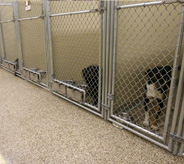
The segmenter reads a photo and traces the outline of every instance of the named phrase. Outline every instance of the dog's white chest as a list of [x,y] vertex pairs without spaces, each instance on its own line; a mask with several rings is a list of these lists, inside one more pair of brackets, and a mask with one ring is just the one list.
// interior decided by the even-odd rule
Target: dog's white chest
[[155,84],[149,84],[151,85],[146,84],[147,86],[147,90],[146,97],[148,98],[152,98],[163,99],[163,94],[161,94],[161,91],[157,91],[156,88]]

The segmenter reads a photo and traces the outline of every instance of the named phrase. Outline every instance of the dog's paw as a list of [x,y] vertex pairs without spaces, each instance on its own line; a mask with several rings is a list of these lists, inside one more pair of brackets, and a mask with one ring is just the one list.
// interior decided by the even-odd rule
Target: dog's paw
[[158,126],[152,125],[151,124],[151,129],[156,130],[154,131],[158,130]]
[[144,120],[143,123],[144,126],[149,126],[149,121],[148,120]]

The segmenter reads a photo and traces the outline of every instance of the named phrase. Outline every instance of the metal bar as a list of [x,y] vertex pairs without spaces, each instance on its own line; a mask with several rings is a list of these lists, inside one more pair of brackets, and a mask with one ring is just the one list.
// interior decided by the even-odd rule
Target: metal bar
[[[109,39],[107,44],[108,50],[107,49],[108,53],[107,65],[106,69],[108,70],[107,74],[107,78],[106,80],[108,81],[107,88],[107,93],[106,91],[107,97],[107,102],[106,104],[109,108],[110,107],[111,101],[112,100],[108,99],[108,94],[110,93],[111,95],[112,83],[112,64],[113,48],[114,48],[113,45],[113,40],[114,42],[113,38],[115,37],[113,37],[114,33],[113,35],[114,25],[114,20],[113,18],[114,14],[113,10],[114,6],[114,2],[112,1],[109,2],[108,14],[108,18],[109,22],[108,25],[109,29],[108,30],[110,31],[106,31],[109,33]],[[110,117],[110,113],[109,112],[111,111],[108,111],[106,117],[108,118]],[[110,108],[107,109],[109,110]]]
[[159,1],[149,2],[141,3],[126,5],[124,5],[116,7],[116,9],[124,9],[128,8],[143,7],[157,5],[168,4],[178,2],[176,0],[174,1],[167,1],[169,2],[165,1]]
[[18,54],[19,58],[19,70],[22,70],[24,65],[23,58],[22,44],[21,39],[20,25],[18,21],[17,21],[19,17],[18,12],[18,5],[16,0],[14,3],[13,1],[13,13],[15,21],[15,26],[16,36],[19,52],[19,56]]
[[91,13],[98,12],[98,9],[92,9],[94,10],[89,10],[79,11],[69,12],[65,13],[51,14],[50,17],[60,16],[73,15],[78,14]]
[[[105,70],[105,66],[106,50],[106,42],[107,34],[106,36],[107,32],[106,30],[107,24],[107,10],[105,10],[103,16],[103,37],[102,52],[103,52],[102,57],[102,68],[103,72],[102,77],[102,99],[101,104],[104,104],[105,98],[105,75],[106,77]],[[102,106],[103,116],[105,119],[105,114],[106,110],[105,110],[104,106]],[[104,6],[106,9],[107,5],[107,1],[104,1]]]
[[92,109],[96,110],[100,112],[99,109],[100,108],[97,108],[94,106],[87,103],[84,103],[84,105],[91,108]]
[[[183,37],[184,29],[184,5],[182,5],[181,14],[179,29],[179,30],[178,36],[177,43],[175,54],[175,58],[173,66],[172,77],[170,89],[169,94],[169,100],[168,100],[166,116],[164,130],[164,136],[163,134],[164,139],[166,139],[166,135],[168,127],[170,111],[171,111],[172,104],[174,92],[174,90],[176,86],[177,71],[178,71],[179,58],[181,53]],[[179,109],[176,105],[177,108],[175,108],[172,124],[171,131],[170,130],[171,135],[174,134],[176,125],[177,119]],[[169,144],[168,146],[171,151],[173,144],[173,143],[172,139],[170,139]]]
[[49,89],[48,88],[37,83],[26,78],[18,74],[17,76],[27,81],[32,83],[33,84],[38,86],[49,91]]
[[[99,24],[100,25],[99,28],[99,75],[98,90],[98,110],[100,113],[100,110],[103,114],[103,108],[102,111],[101,110],[101,101],[102,89],[101,91],[102,85],[102,62],[103,46],[103,14],[99,14],[101,15],[98,17],[100,17]],[[101,5],[104,5],[104,2],[103,1],[99,1],[98,4],[100,9]]]
[[14,22],[16,20],[7,20],[5,21],[0,21],[0,25],[2,23],[4,23]]
[[104,24],[105,25],[104,29],[106,33],[105,35],[104,42],[105,46],[103,59],[103,85],[104,83],[103,89],[104,93],[103,91],[103,99],[102,104],[103,112],[104,110],[103,116],[105,120],[109,117],[107,117],[108,113],[108,109],[110,108],[107,108],[108,104],[107,105],[108,101],[107,96],[108,91],[107,87],[108,89],[108,68],[109,64],[108,62],[109,56],[108,58],[109,52],[109,39],[110,23],[109,25],[110,21],[110,2],[108,1],[107,0],[105,8],[107,9],[105,15],[106,13],[105,17],[106,17]]
[[47,6],[47,2],[49,1],[45,0],[42,0],[42,6],[41,11],[42,9],[42,14],[45,15],[44,18],[43,22],[45,23],[43,23],[44,35],[45,51],[45,60],[47,72],[46,70],[47,73],[46,74],[46,80],[47,78],[46,84],[49,85],[49,77],[51,73],[50,74],[49,61],[49,45],[48,47],[49,43],[48,30],[48,17]]
[[0,6],[12,6],[14,4],[11,2],[0,2]]
[[100,117],[102,117],[102,115],[100,113],[96,112],[95,111],[88,108],[72,100],[67,98],[67,97],[61,95],[55,92],[52,92],[53,94],[58,96],[76,105],[94,114]]
[[52,29],[51,21],[51,17],[49,17],[50,13],[51,13],[50,8],[50,1],[47,1],[47,14],[48,18],[47,16],[48,22],[48,41],[49,55],[48,54],[49,60],[48,58],[49,63],[46,64],[49,64],[48,69],[49,67],[48,78],[48,82],[50,91],[52,92],[52,85],[51,85],[54,78],[53,75],[54,77],[54,70],[53,55],[53,49],[52,42],[53,44],[52,39],[52,31],[51,27]]
[[14,72],[8,69],[3,65],[1,65],[2,68],[7,71],[11,73],[15,73]]
[[[114,19],[114,39],[113,37],[114,41],[114,47],[113,62],[113,66],[112,81],[112,94],[115,95],[115,80],[116,76],[115,78],[116,72],[116,68],[117,52],[117,47],[118,31],[118,12],[117,10],[113,11],[115,12],[114,17],[115,21]],[[113,108],[114,102],[112,102],[111,105],[111,115],[113,115],[113,111],[114,107]],[[119,1],[115,1],[115,7],[117,7],[119,3]]]
[[[179,81],[179,83],[176,99],[175,108],[176,112],[179,112],[180,102],[182,96],[182,92],[184,87],[184,55],[183,53],[183,57],[181,69]],[[183,127],[184,110],[184,98],[183,96],[183,101],[182,105],[181,110],[179,121],[178,128],[176,135],[177,136],[181,136],[181,134]],[[178,142],[177,141],[174,147],[173,154],[176,155],[178,150],[179,145],[180,146]]]
[[4,61],[7,63],[14,65],[15,63],[11,61],[9,61],[5,59]]
[[[109,69],[110,61],[110,49],[111,33],[111,1],[107,2],[107,32],[106,47],[106,55],[105,72],[106,74],[105,85],[106,83],[105,88],[105,101],[104,105],[109,107],[109,103],[110,103],[108,97],[107,99],[108,95],[109,87],[109,83],[110,67]],[[109,114],[109,109],[108,107],[108,111],[106,108],[105,119],[107,119]]]
[[75,89],[81,92],[85,92],[86,91],[82,89],[74,86],[62,81],[55,79],[53,81],[64,85],[71,88]]
[[156,134],[151,132],[147,130],[142,128],[142,127],[137,126],[137,125],[125,120],[118,117],[119,116],[112,115],[110,119],[112,118],[117,119],[115,120],[123,123],[129,126],[130,126],[135,129],[143,132],[151,136],[155,139],[157,139],[163,142],[164,142],[164,139],[160,136],[156,135]]
[[[2,51],[2,56],[3,54],[2,58],[3,59],[1,60],[6,59],[6,52],[5,47],[4,38],[3,31],[2,24],[0,24],[0,41],[2,48],[1,47]],[[0,18],[1,20],[1,16],[0,14]],[[3,61],[2,60],[2,62],[3,62]]]
[[42,15],[40,16],[27,18],[17,19],[19,21],[31,20],[43,18],[45,17]]
[[22,69],[28,71],[32,73],[34,73],[38,75],[40,75],[40,73],[34,70],[24,67],[22,67]]

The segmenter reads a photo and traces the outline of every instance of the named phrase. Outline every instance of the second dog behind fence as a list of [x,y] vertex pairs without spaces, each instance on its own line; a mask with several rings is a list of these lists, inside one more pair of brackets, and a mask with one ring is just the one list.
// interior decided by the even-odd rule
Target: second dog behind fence
[[152,99],[156,99],[158,104],[156,108],[155,120],[153,122],[151,126],[152,129],[154,130],[158,130],[157,121],[160,114],[162,110],[164,105],[164,101],[166,98],[168,94],[170,86],[171,80],[172,67],[170,66],[166,66],[162,67],[155,67],[146,71],[147,81],[145,87],[144,100],[145,118],[143,122],[143,125],[148,126],[149,124],[149,113],[147,105]]
[[82,75],[87,85],[87,94],[85,95],[92,97],[93,99],[93,105],[96,106],[98,105],[98,90],[99,86],[98,88],[99,78],[99,66],[93,65],[91,65],[87,67],[82,70]]

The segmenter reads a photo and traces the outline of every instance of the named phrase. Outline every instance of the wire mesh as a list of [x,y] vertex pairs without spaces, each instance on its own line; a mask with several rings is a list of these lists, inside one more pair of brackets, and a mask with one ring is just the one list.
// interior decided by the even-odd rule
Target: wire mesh
[[1,21],[12,20],[13,20],[13,11],[12,6],[0,6],[0,11]]
[[43,22],[43,20],[41,19],[34,19],[36,20],[32,20],[20,21],[21,36],[22,46],[23,55],[24,67],[29,68],[36,68],[40,70],[46,70],[45,48],[44,41]]
[[14,62],[18,57],[18,50],[16,36],[15,28],[15,24],[14,22],[10,22],[8,23],[2,23],[2,27],[4,40],[5,50],[6,55],[6,59],[12,62]]
[[[87,96],[86,102],[92,105],[97,106],[98,102],[98,93],[99,71],[99,57],[100,21],[100,14],[96,12],[97,13],[90,13],[62,16],[56,16],[51,18],[52,24],[53,53],[54,69],[55,78],[73,85],[79,88],[82,88],[86,90]],[[51,2],[51,7],[55,5],[53,3],[57,4],[58,8],[52,7],[54,8],[50,10],[55,13],[54,10],[58,11],[56,12],[63,11],[61,12],[76,11],[97,7],[97,1],[85,2],[73,2],[75,1],[67,2]],[[72,5],[67,6],[68,2]]]
[[117,49],[116,69],[115,82],[115,98],[113,114],[142,128],[157,134],[157,135],[162,136],[164,131],[164,127],[168,96],[170,85],[172,69],[177,41],[181,10],[181,5],[177,3],[172,4],[158,5],[122,9],[118,10]]

